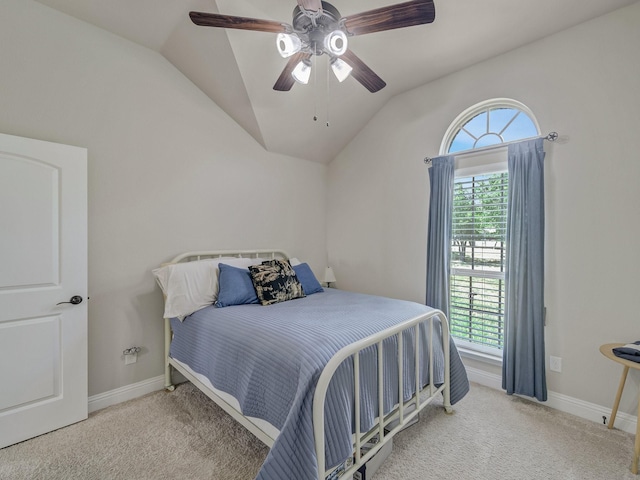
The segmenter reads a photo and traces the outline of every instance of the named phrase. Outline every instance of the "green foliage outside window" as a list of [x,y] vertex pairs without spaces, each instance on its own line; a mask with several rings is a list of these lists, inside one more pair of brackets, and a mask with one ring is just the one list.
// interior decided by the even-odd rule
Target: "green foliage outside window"
[[502,349],[503,339],[505,242],[506,226],[508,177],[506,173],[500,173],[459,179],[455,182],[454,195],[452,246],[451,305],[451,329],[454,336],[471,342]]

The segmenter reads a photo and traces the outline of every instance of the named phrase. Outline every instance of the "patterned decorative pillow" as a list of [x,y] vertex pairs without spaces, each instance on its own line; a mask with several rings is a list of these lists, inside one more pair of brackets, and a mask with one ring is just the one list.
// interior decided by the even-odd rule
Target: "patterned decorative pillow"
[[296,276],[295,272],[288,261],[278,260],[263,261],[262,264],[249,267],[251,277],[258,299],[262,305],[268,305],[306,296],[302,287]]

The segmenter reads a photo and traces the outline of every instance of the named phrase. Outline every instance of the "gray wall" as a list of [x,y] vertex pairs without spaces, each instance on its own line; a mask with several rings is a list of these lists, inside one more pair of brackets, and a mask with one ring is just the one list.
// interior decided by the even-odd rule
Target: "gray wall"
[[[640,73],[640,3],[454,74],[392,99],[328,168],[322,165],[268,153],[158,54],[30,1],[4,0],[0,5],[0,132],[81,146],[89,149],[89,314],[90,396],[150,378],[162,373],[162,299],[149,270],[181,251],[212,248],[283,248],[310,262],[317,274],[326,264],[326,247],[341,287],[418,301],[424,301],[428,176],[422,157],[436,155],[447,125],[464,109],[486,98],[511,97],[531,107],[545,132],[556,129],[565,140],[547,147],[547,353],[563,357],[563,373],[549,373],[550,390],[600,405],[610,405],[620,371],[597,352],[598,344],[640,338],[635,305],[639,255],[636,246],[640,225],[637,181],[640,171],[635,141],[640,123],[640,95],[636,86]],[[134,343],[146,348],[136,364],[125,366],[120,353]],[[630,385],[620,408],[635,415],[634,388]],[[637,374],[630,379],[637,388]]]
[[[555,130],[564,138],[555,144],[546,143],[546,304],[548,308],[546,335],[547,354],[563,357],[563,373],[547,372],[550,391],[602,406],[611,406],[621,369],[598,352],[600,343],[640,340],[640,321],[637,313],[640,222],[640,164],[637,143],[640,121],[640,55],[640,3],[633,5],[471,67],[391,99],[329,167],[327,226],[329,260],[342,288],[424,302],[427,220],[429,188],[424,156],[436,156],[447,127],[464,109],[489,98],[507,97],[519,100],[533,110],[544,133]],[[637,371],[630,379],[620,409],[635,416],[638,379]],[[496,374],[500,370],[481,363],[468,362],[471,366]]]
[[[159,54],[31,1],[3,0],[0,4],[0,132],[79,146],[88,148],[89,249],[89,396],[158,376],[163,372],[162,296],[150,271],[179,253],[192,250],[217,249],[281,248],[308,262],[318,274],[326,265],[325,224],[326,166],[280,155],[270,154]],[[121,351],[136,344],[144,348],[136,364],[125,366]]]

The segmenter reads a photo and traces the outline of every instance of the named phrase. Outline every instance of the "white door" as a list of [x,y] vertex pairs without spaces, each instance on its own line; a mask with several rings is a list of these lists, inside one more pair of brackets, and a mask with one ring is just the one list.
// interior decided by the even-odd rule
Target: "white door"
[[[87,386],[87,150],[80,148],[0,134],[0,448],[25,440],[87,418],[88,403]],[[81,304],[59,303],[68,301],[74,296],[82,297]]]

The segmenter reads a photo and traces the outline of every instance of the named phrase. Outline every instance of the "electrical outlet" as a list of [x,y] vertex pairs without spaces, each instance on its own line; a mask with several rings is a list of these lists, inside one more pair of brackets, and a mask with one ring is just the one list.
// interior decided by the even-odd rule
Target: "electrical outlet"
[[125,365],[132,364],[137,362],[137,353],[141,351],[141,347],[137,346],[123,350],[123,354],[125,359]]
[[562,370],[562,358],[560,357],[550,356],[549,359],[549,367],[551,371],[560,373]]

